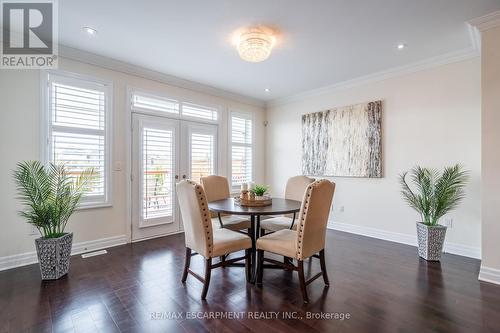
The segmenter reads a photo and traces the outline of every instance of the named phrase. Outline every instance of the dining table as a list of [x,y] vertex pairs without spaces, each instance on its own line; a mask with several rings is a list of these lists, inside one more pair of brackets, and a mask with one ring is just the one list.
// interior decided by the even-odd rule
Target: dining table
[[260,235],[260,224],[262,216],[270,216],[288,214],[293,214],[293,222],[295,222],[296,215],[300,211],[301,203],[300,201],[280,198],[272,198],[270,205],[264,206],[243,206],[236,202],[234,198],[228,198],[208,203],[209,210],[217,214],[222,225],[221,216],[223,214],[245,216],[249,216],[251,224],[249,235],[252,240],[251,265],[252,275],[251,282],[255,284],[257,270],[256,263],[256,242]]

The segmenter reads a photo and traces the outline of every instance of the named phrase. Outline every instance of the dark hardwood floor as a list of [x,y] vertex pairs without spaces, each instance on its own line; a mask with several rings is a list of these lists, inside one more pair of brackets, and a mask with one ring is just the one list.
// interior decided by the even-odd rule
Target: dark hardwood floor
[[[72,257],[70,274],[57,281],[41,282],[37,264],[0,272],[0,332],[280,332],[500,332],[500,287],[477,280],[480,261],[452,255],[444,255],[441,263],[429,263],[419,259],[414,247],[328,230],[327,265],[331,286],[326,290],[320,278],[308,286],[310,303],[303,306],[296,273],[279,270],[264,270],[263,289],[246,283],[243,268],[235,267],[214,270],[206,302],[200,301],[201,283],[190,276],[185,286],[180,283],[184,254],[184,235],[176,235],[108,249],[109,254],[83,259],[79,256]],[[187,319],[187,316],[217,316],[229,311],[240,319],[209,318]],[[322,314],[344,316],[350,319],[330,319],[306,318],[308,313],[318,316]],[[194,271],[203,272],[202,259],[198,256],[192,258]],[[318,260],[314,260],[307,269],[313,274],[320,269]],[[286,315],[298,317],[285,320]],[[269,318],[253,319],[259,315]]]

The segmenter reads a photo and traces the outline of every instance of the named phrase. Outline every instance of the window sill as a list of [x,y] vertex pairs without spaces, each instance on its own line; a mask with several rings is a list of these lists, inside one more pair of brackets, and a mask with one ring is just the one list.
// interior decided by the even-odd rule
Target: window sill
[[112,207],[112,203],[94,203],[90,202],[86,203],[84,202],[79,205],[79,207],[75,210],[78,211],[92,209],[94,209]]

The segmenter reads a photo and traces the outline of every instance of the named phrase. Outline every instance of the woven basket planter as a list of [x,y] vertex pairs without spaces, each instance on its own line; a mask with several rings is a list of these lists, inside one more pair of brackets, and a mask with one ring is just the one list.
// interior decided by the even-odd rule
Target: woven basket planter
[[441,258],[447,227],[442,225],[430,226],[424,224],[419,222],[415,225],[417,226],[418,244],[418,252],[419,256],[429,261],[439,261]]
[[72,245],[73,233],[67,233],[58,238],[51,238],[47,239],[43,238],[39,238],[35,240],[37,253],[40,267],[42,280],[51,280],[58,279],[68,273],[70,264],[70,260]]

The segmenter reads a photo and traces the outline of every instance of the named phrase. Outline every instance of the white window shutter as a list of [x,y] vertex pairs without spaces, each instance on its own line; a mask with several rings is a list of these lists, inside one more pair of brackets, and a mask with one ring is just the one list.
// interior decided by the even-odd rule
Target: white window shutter
[[107,120],[109,116],[108,103],[109,94],[106,86],[100,83],[51,74],[49,78],[48,115],[49,142],[48,157],[49,161],[56,164],[64,164],[70,174],[76,178],[84,171],[91,168],[94,172],[82,200],[82,205],[105,204],[109,202],[109,187],[108,170],[109,166],[108,149],[109,151]]
[[231,115],[231,182],[233,188],[237,187],[243,183],[249,182],[253,180],[253,129],[252,119],[249,117],[244,117],[237,114]]

